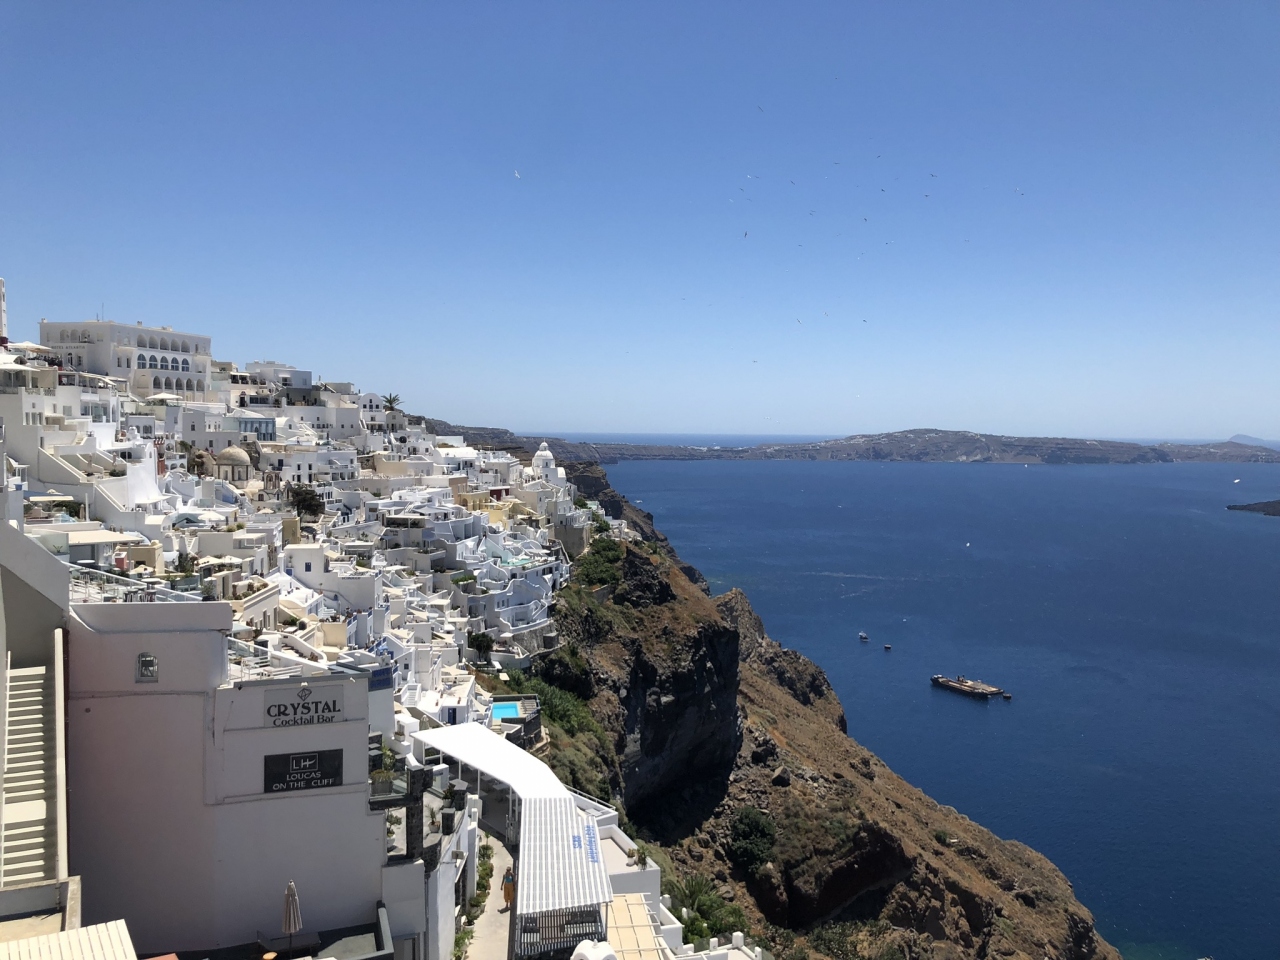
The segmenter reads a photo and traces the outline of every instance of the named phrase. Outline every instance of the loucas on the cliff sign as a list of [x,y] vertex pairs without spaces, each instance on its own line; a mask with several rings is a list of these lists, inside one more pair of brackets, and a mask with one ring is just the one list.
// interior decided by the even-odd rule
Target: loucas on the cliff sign
[[264,756],[264,793],[276,793],[341,786],[343,782],[343,750],[338,749],[289,754],[270,755]]
[[265,695],[265,725],[271,727],[282,727],[323,724],[343,721],[344,687],[340,684],[303,685],[298,687],[273,690]]

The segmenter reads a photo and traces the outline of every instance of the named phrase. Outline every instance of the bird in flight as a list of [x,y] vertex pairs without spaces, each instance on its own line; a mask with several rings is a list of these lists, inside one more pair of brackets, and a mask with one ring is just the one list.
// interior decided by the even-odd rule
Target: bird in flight
[[937,174],[935,174],[931,173],[930,176],[934,178],[938,177],[937,176]]
[[521,179],[521,177],[518,171],[519,170],[514,170],[514,175],[516,179]]
[[763,112],[763,108],[762,107],[758,105],[758,110],[761,112]]
[[748,236],[748,232],[746,231],[744,231],[743,237],[744,239]]
[[802,321],[798,318],[797,317],[796,321],[798,324],[802,324]]

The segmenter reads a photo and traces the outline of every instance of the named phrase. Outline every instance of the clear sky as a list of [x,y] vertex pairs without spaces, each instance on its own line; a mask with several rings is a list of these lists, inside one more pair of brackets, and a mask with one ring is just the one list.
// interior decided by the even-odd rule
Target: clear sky
[[405,398],[406,409],[457,421],[539,430],[840,434],[928,426],[1033,434],[1148,437],[1280,436],[1280,5],[1272,3],[681,3],[73,4],[7,2],[0,6],[0,275],[7,279],[12,337],[34,338],[38,319],[112,318],[211,333],[219,358],[276,358]]

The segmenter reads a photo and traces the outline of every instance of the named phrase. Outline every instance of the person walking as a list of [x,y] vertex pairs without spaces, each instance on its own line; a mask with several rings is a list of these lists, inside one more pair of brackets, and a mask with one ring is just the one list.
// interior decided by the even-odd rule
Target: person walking
[[505,910],[509,912],[512,908],[514,902],[515,892],[515,880],[512,868],[508,866],[505,871],[502,880],[502,889],[505,906]]

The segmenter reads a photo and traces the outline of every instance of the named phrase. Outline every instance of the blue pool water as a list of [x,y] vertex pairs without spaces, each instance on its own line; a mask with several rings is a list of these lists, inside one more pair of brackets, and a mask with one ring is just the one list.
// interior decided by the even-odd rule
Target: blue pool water
[[520,709],[518,704],[513,702],[501,702],[492,704],[492,717],[495,719],[505,719],[516,718],[520,716]]
[[[630,462],[607,467],[614,486],[650,511],[682,556],[702,570],[716,591],[742,586],[774,638],[807,654],[825,668],[847,711],[850,732],[913,783],[995,831],[1034,846],[1063,868],[1106,937],[1130,960],[1189,960],[1211,954],[1219,960],[1246,960],[1275,955],[1280,899],[1280,519],[1224,510],[1226,503],[1280,498],[1280,465],[1022,466],[1004,465],[780,462]],[[932,673],[963,674],[1000,685],[1015,694],[1012,702],[979,703],[929,686]]]

